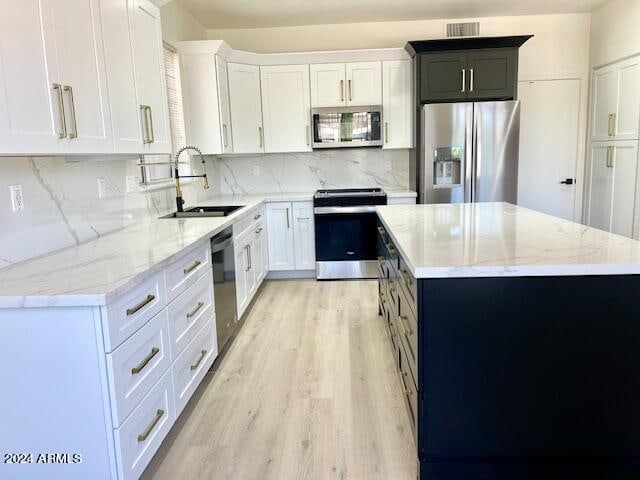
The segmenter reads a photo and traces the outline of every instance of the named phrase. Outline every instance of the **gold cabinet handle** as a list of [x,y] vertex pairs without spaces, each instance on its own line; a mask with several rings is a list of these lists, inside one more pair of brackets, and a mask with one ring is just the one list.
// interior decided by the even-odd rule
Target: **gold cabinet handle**
[[194,309],[186,314],[186,318],[189,319],[193,317],[205,304],[204,302],[200,301],[199,301]]
[[606,166],[610,168],[614,167],[613,153],[614,155],[614,147],[612,146],[607,146],[606,161]]
[[344,102],[344,80],[340,80],[340,101],[343,102]]
[[183,268],[183,273],[186,275],[190,273],[200,265],[201,265],[202,262],[200,260],[196,260],[193,264],[188,267],[184,269]]
[[146,118],[146,106],[144,105],[139,105],[140,118],[142,131],[143,143],[145,145],[149,143],[148,138],[148,130]]
[[152,107],[147,105],[146,110],[148,118],[149,135],[148,142],[150,144],[155,142],[154,127],[153,122],[152,111]]
[[405,377],[408,376],[408,373],[403,371],[402,373],[401,371],[401,379],[402,381],[404,394],[408,396],[411,396],[413,392],[406,387]]
[[141,372],[151,360],[154,356],[158,354],[160,350],[158,347],[153,347],[149,354],[135,367],[131,368],[131,373],[135,375]]
[[389,126],[388,122],[385,122],[385,143],[389,143]]
[[384,235],[386,232],[384,228],[380,226],[377,227],[378,232],[382,235]]
[[348,81],[348,95],[349,101],[352,101],[352,81],[350,78]]
[[466,69],[462,69],[462,82],[461,93],[465,93],[466,89]]
[[149,294],[145,299],[138,304],[133,307],[126,310],[126,316],[130,316],[138,312],[139,311],[154,300],[156,299],[155,295]]
[[290,226],[289,213],[289,208],[286,208],[286,215],[287,227],[289,230]]
[[198,359],[194,364],[190,366],[191,371],[196,370],[202,361],[205,357],[208,351],[204,349],[202,349],[200,355]]
[[401,322],[400,323],[402,327],[403,331],[406,336],[412,336],[413,332],[412,328],[408,325],[405,324],[409,321],[409,317],[401,315],[400,318]]
[[310,144],[310,126],[308,125],[307,124],[305,132],[306,134],[306,145],[309,146]]
[[474,90],[474,69],[470,69],[470,90],[468,91],[473,92]]
[[259,139],[259,148],[263,148],[263,130],[262,126],[260,126],[258,127]]
[[58,134],[58,138],[62,139],[67,137],[67,131],[66,124],[65,111],[64,98],[62,90],[62,84],[54,83],[52,88],[56,91],[58,102],[59,113],[61,130]]
[[388,252],[391,254],[395,253],[395,247],[391,244],[388,243],[384,246],[386,246]]
[[145,441],[151,432],[155,427],[162,417],[164,415],[165,411],[161,409],[157,409],[156,415],[152,421],[143,432],[142,434],[138,435],[137,440],[141,442]]
[[615,136],[616,132],[616,113],[613,113],[608,115],[608,136],[611,137]]
[[76,116],[74,99],[73,90],[71,86],[65,85],[64,87],[64,91],[69,93],[70,101],[70,107],[72,118],[72,131],[68,135],[68,139],[74,139],[78,136]]
[[404,269],[401,269],[401,272],[403,276],[403,280],[404,280],[406,285],[408,286],[413,284],[413,280],[412,280],[408,271]]

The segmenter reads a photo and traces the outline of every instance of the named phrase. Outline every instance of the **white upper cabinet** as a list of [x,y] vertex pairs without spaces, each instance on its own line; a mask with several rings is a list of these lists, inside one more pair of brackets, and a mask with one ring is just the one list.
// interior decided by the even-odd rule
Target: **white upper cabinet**
[[142,135],[142,118],[136,91],[136,81],[133,54],[129,24],[129,0],[100,0],[105,56],[111,113],[114,149],[116,153],[143,153],[145,148]]
[[386,61],[382,62],[383,76],[383,100],[382,98],[384,128],[383,149],[412,148],[412,125],[413,118],[412,111],[413,107],[412,103],[412,69],[410,60],[399,60],[397,61]]
[[74,0],[56,1],[50,0],[13,2],[2,0],[1,6],[3,14],[0,20],[0,54],[3,69],[0,76],[0,154],[109,153],[113,148],[98,4],[97,0]]
[[639,139],[638,130],[640,122],[640,74],[640,57],[636,57],[593,71],[592,141],[622,140]]
[[[67,145],[58,137],[62,132],[60,102],[62,95],[61,90],[53,90],[54,84],[61,82],[55,60],[55,52],[53,48],[45,48],[45,43],[52,45],[52,38],[43,38],[40,4],[40,0],[0,0],[0,11],[4,12],[0,18],[0,154],[30,154],[63,152]],[[53,6],[45,2],[42,8],[49,9]],[[20,49],[16,49],[18,37]],[[11,11],[11,15],[4,14]]]
[[228,77],[227,62],[219,56],[216,56],[217,85],[218,89],[220,121],[222,128],[222,153],[233,153],[232,131],[230,104]]
[[231,63],[227,64],[228,71],[230,112],[231,122],[233,126],[232,131],[233,153],[259,153],[264,151],[263,141],[262,109],[260,87],[260,71],[259,66]]
[[264,132],[264,152],[298,152],[311,151],[309,75],[309,65],[285,65],[283,66],[266,66],[260,67],[262,98],[262,111]]
[[342,106],[346,105],[345,76],[345,63],[337,63],[335,64],[314,64],[310,65],[310,71],[311,81],[310,85],[311,91],[311,103],[312,107],[325,107]]
[[170,129],[168,118],[168,107],[164,71],[164,63],[162,53],[162,39],[160,15],[159,9],[149,0],[132,0],[131,5],[132,10],[131,17],[133,55],[135,68],[136,86],[143,142],[148,147],[144,150],[149,153],[172,153]]
[[355,106],[380,105],[382,101],[382,81],[381,62],[352,62],[354,63],[318,64],[310,64],[311,86],[311,106],[316,107],[331,107],[351,105]]
[[102,40],[98,0],[53,0],[54,7],[50,12],[49,18],[45,17],[45,29],[51,28],[55,39],[56,54],[62,81],[69,153],[108,153],[113,151],[110,114]]
[[346,104],[355,106],[378,105],[382,104],[382,73],[381,62],[355,62],[345,64],[346,74]]
[[311,270],[315,269],[315,236],[314,225],[313,202],[292,202],[292,217],[294,229],[294,242],[295,264],[296,270]]

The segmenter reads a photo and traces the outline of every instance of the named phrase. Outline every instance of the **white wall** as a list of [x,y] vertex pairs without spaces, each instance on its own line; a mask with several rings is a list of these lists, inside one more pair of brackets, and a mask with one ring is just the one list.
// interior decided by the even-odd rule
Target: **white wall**
[[201,24],[187,11],[176,1],[172,1],[160,8],[161,14],[163,38],[167,43],[174,45],[177,41],[188,40],[200,40],[207,39],[207,29]]
[[640,53],[640,0],[611,0],[592,13],[591,24],[591,67],[598,67],[635,54]]

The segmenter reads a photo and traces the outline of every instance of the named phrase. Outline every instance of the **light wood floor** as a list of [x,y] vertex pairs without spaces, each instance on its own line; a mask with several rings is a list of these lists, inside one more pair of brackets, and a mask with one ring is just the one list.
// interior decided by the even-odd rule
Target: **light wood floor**
[[382,319],[377,314],[377,285],[375,281],[324,282],[298,281],[266,281],[238,336],[215,374],[209,373],[143,475],[144,479],[236,479],[245,480],[334,479],[399,480],[416,478],[417,458],[409,419],[403,401],[400,383],[396,375],[392,351]]

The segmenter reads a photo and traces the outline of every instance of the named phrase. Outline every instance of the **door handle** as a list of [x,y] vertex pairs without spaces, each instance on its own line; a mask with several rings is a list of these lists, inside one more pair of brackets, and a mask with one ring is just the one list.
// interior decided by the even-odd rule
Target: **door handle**
[[340,101],[343,102],[344,102],[344,80],[340,80]]
[[62,139],[67,137],[67,133],[65,113],[64,98],[62,90],[62,84],[54,83],[52,88],[56,91],[57,95],[59,111],[61,130],[58,134],[58,138]]
[[259,148],[263,148],[263,131],[262,126],[260,126],[258,127],[259,139]]
[[612,168],[614,165],[614,161],[613,157],[614,151],[614,147],[612,146],[607,146],[606,165],[607,167]]
[[568,178],[563,181],[560,182],[560,184],[571,185],[575,184],[574,183],[574,179],[572,178]]
[[71,139],[77,138],[78,134],[74,99],[73,90],[71,86],[65,85],[63,88],[65,92],[69,92],[70,102],[70,106],[72,118],[72,131],[68,134],[68,138]]
[[615,136],[616,131],[615,124],[616,115],[614,112],[613,114],[609,114],[608,119],[608,136],[611,137]]
[[150,131],[149,140],[148,138],[149,143],[154,143],[155,141],[154,128],[153,123],[152,112],[152,108],[151,106],[147,106],[148,119],[149,133]]
[[289,213],[289,208],[286,208],[286,215],[287,227],[289,230],[290,226]]
[[474,90],[474,69],[470,69],[470,90],[468,91],[473,92]]
[[352,81],[350,78],[348,81],[348,98],[350,102],[352,99]]
[[140,105],[140,112],[142,125],[143,137],[143,144],[150,144],[151,142],[150,137],[148,120],[147,113],[147,109],[151,107],[145,105]]
[[461,93],[465,93],[466,89],[466,69],[462,69],[462,82]]

